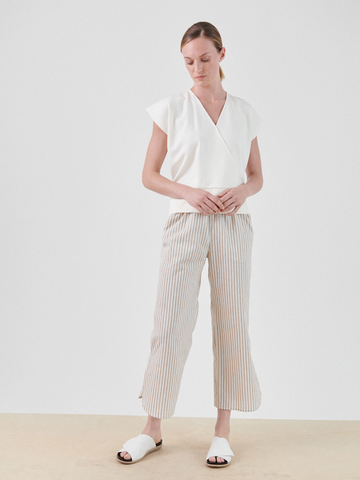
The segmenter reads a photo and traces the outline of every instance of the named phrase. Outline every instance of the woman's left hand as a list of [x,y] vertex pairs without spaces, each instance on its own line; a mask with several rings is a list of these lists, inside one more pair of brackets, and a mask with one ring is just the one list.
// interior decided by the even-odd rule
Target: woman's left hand
[[229,209],[234,209],[225,215],[234,215],[240,208],[244,203],[247,197],[245,191],[244,184],[240,185],[240,186],[224,190],[224,191],[217,195],[221,200],[224,206],[224,211],[229,211]]

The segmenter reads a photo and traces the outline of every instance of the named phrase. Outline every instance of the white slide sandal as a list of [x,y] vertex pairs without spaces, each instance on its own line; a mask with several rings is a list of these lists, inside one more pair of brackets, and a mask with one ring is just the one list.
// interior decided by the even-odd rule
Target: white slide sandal
[[[125,442],[121,450],[117,454],[117,459],[122,463],[126,464],[135,463],[141,460],[149,453],[159,449],[162,447],[162,438],[159,443],[155,443],[154,439],[150,436],[146,434],[139,434],[138,436],[131,439]],[[120,453],[124,451],[129,453],[132,459],[126,459],[121,457]]]
[[[230,447],[230,445],[227,439],[223,437],[214,436],[209,450],[207,456],[206,461],[206,465],[210,467],[224,467],[229,465],[231,461],[231,456],[234,456],[234,454]],[[220,463],[212,462],[208,461],[210,457],[222,457],[225,461]]]

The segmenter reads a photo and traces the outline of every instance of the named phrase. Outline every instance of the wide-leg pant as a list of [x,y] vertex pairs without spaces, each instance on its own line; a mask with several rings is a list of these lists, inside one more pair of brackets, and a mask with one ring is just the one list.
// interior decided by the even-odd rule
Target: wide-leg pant
[[197,320],[199,304],[198,300],[202,271],[207,257],[211,299],[214,396],[214,407],[248,412],[258,409],[261,403],[261,393],[258,378],[252,361],[248,329],[249,323],[249,306],[252,244],[254,235],[250,214],[238,214],[227,216],[223,214],[204,215],[200,213],[176,212],[169,216],[163,230],[158,286],[153,329],[150,342],[151,349],[144,376],[143,384],[138,398],[142,398],[142,406],[149,415],[159,418],[169,418],[174,414],[184,368],[192,343],[192,335]]

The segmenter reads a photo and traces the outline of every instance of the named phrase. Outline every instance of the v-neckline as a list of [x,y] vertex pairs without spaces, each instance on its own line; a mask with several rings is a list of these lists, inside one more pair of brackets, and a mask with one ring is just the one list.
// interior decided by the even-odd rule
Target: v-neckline
[[229,96],[228,92],[226,92],[226,96],[224,104],[219,116],[216,124],[214,122],[207,111],[202,103],[198,97],[194,93],[190,88],[189,90],[191,93],[197,100],[200,104],[205,113],[211,122],[215,127],[217,127],[224,111],[226,106],[228,102],[228,96]]

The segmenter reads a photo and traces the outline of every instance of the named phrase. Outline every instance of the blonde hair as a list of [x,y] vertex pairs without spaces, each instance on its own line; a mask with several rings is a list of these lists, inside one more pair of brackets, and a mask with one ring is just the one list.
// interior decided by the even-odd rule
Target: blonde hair
[[[189,42],[194,39],[203,36],[209,38],[213,43],[218,52],[223,48],[221,35],[215,26],[208,22],[197,22],[190,27],[185,33],[181,41],[180,50]],[[225,77],[225,76],[220,65],[219,66],[219,72],[221,82]]]

